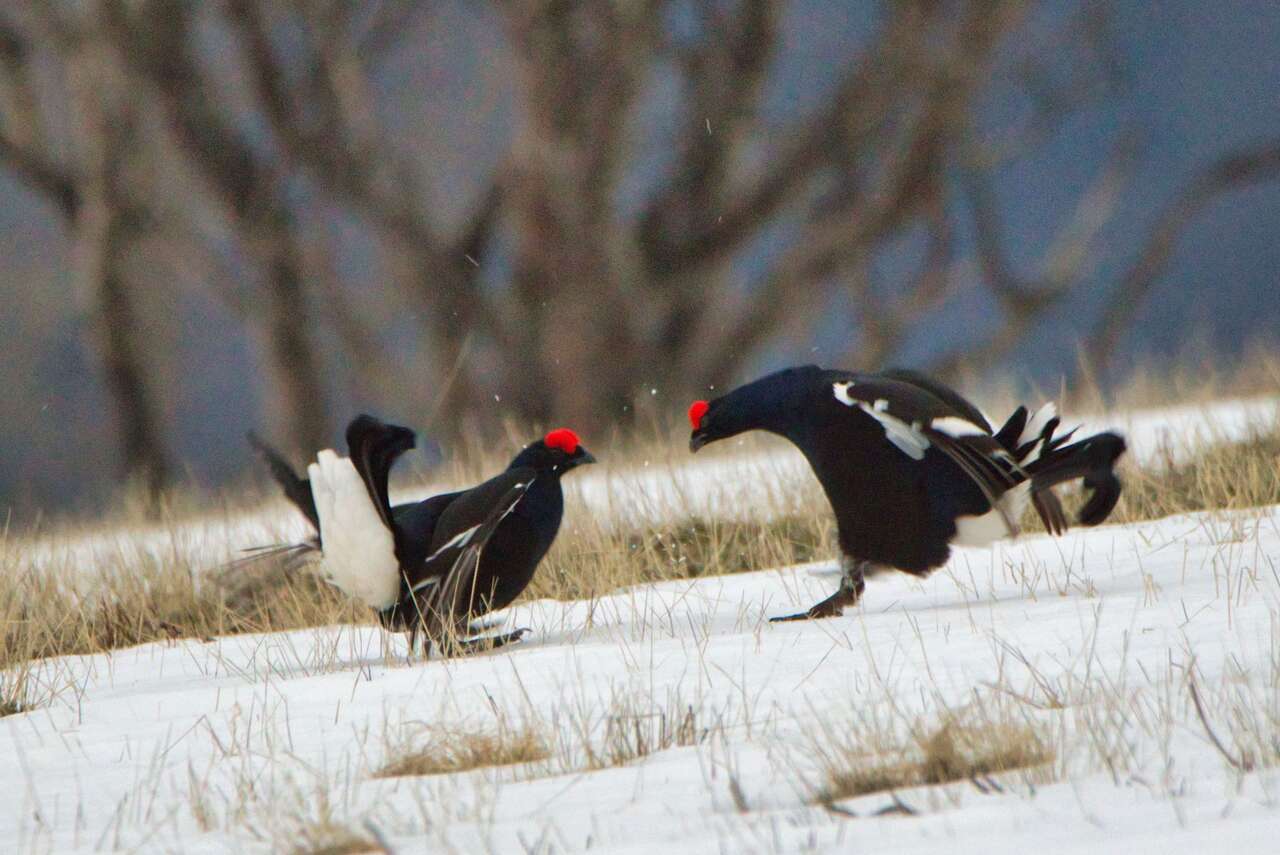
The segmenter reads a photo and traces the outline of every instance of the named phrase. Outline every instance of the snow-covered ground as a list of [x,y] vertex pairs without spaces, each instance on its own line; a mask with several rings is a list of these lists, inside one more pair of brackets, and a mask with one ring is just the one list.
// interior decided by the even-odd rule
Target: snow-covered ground
[[[1072,533],[1063,539],[1027,537],[991,550],[959,550],[948,566],[925,582],[899,575],[872,579],[862,606],[835,620],[771,625],[763,618],[808,605],[830,591],[835,567],[820,565],[635,588],[589,603],[533,602],[509,611],[507,621],[534,628],[527,641],[506,650],[459,660],[404,663],[401,641],[362,626],[154,645],[42,664],[41,679],[62,689],[51,707],[0,719],[7,745],[0,766],[11,793],[0,805],[3,851],[265,851],[296,846],[300,829],[322,819],[378,835],[396,852],[1026,852],[1275,851],[1280,825],[1280,678],[1280,507],[1248,513],[1201,514]],[[940,723],[947,712],[1021,722],[1042,732],[1058,758],[1039,778],[1022,775],[899,791],[895,798],[915,813],[875,814],[895,801],[882,792],[838,803],[836,812],[810,804],[821,774],[815,759],[835,734],[855,744],[883,742],[918,721]],[[553,760],[529,766],[390,780],[370,777],[401,746],[425,739],[428,727],[467,733],[496,727],[533,726],[556,746]],[[604,739],[612,715],[650,732],[691,709],[701,738],[609,769],[581,769],[581,745]],[[1194,679],[1207,719],[1197,715],[1190,688]]]

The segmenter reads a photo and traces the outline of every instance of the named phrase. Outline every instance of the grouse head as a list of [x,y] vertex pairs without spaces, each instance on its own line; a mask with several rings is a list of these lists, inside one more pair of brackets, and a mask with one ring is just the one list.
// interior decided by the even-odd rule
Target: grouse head
[[815,366],[802,366],[782,370],[756,380],[710,401],[700,400],[693,402],[688,411],[691,429],[690,450],[696,452],[709,443],[751,430],[760,429],[789,436],[793,426],[799,423],[798,409],[803,407],[810,389],[822,371]]
[[560,428],[551,431],[543,438],[525,447],[511,463],[512,467],[529,467],[536,470],[561,474],[581,465],[596,462],[595,457],[582,446],[578,437],[573,431],[566,428]]

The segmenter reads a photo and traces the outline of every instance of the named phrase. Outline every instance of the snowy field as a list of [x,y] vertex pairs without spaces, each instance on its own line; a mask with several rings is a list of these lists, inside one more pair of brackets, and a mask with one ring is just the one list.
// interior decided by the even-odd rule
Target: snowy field
[[[898,574],[871,579],[862,605],[838,620],[770,625],[765,618],[808,606],[831,591],[836,570],[825,564],[633,588],[589,602],[526,602],[496,617],[533,632],[513,648],[465,659],[406,663],[402,640],[365,626],[145,645],[104,655],[44,661],[32,673],[55,696],[52,706],[0,719],[7,743],[0,769],[12,790],[0,806],[2,851],[311,851],[325,834],[345,830],[395,852],[1037,852],[1275,851],[1280,813],[1280,507],[1247,512],[1196,514],[1051,538],[1031,535],[990,550],[957,550],[949,565],[924,582]],[[979,732],[1032,731],[1048,750],[1044,765],[929,787],[913,786],[816,804],[831,765],[856,770],[903,763],[915,750],[912,737],[950,724]],[[396,755],[436,740],[515,732],[535,734],[550,755],[535,762],[434,776],[374,777]],[[1186,438],[1210,420],[1198,409],[1147,415],[1123,425],[1138,456],[1163,455],[1162,431]],[[1243,435],[1276,406],[1259,403],[1222,410],[1210,440]],[[777,473],[794,464],[782,461],[698,461],[704,486],[717,467],[766,465]],[[582,484],[585,504],[602,509],[609,477]],[[89,571],[99,543],[84,542],[76,559]],[[702,494],[676,484],[680,502]],[[195,535],[179,543],[199,551]]]

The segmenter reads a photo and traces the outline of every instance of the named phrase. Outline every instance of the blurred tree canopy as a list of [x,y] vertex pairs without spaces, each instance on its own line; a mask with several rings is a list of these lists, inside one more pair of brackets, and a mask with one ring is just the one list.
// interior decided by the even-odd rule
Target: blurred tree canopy
[[[158,291],[200,290],[236,319],[253,345],[254,383],[275,441],[308,453],[329,443],[349,414],[336,404],[335,363],[367,406],[388,402],[445,435],[500,396],[503,412],[540,424],[567,423],[592,433],[626,422],[650,388],[693,389],[735,381],[778,341],[812,338],[834,299],[854,305],[854,326],[826,362],[872,368],[896,357],[910,332],[977,288],[1000,321],[932,355],[929,367],[944,374],[993,362],[1017,347],[1048,312],[1107,268],[1110,299],[1086,345],[1104,363],[1167,262],[1184,225],[1223,190],[1280,174],[1280,139],[1222,155],[1164,205],[1142,247],[1123,247],[1123,265],[1107,264],[1099,238],[1143,155],[1141,136],[1123,127],[1086,154],[1094,165],[1035,259],[1013,261],[996,187],[1001,175],[1082,114],[1105,108],[1121,77],[1108,40],[1105,6],[1090,3],[1046,28],[1028,26],[1041,4],[1027,0],[918,0],[850,5],[866,18],[859,41],[820,79],[792,82],[779,99],[776,79],[797,42],[783,20],[795,5],[779,0],[505,0],[459,6],[425,0],[8,0],[0,10],[0,165],[55,210],[68,244],[66,257],[125,471],[157,492],[174,478],[176,462],[163,411],[176,386],[165,344],[139,316]],[[399,121],[406,98],[500,117],[445,139]],[[491,84],[478,93],[452,90],[451,62],[478,65]],[[482,45],[450,41],[459,15],[476,15],[491,32]],[[404,74],[403,56],[437,43],[428,78]],[[890,280],[872,262],[892,248],[911,262]],[[1006,121],[988,121],[980,108],[998,98],[1018,105]],[[463,176],[439,167],[474,148],[478,154]]]

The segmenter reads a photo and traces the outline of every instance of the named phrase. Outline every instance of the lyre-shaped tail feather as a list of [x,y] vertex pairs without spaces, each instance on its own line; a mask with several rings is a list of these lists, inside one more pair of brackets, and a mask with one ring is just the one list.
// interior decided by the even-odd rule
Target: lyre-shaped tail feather
[[1114,508],[1121,494],[1121,484],[1114,471],[1115,464],[1126,449],[1124,438],[1108,431],[1071,444],[1054,448],[1046,455],[1028,466],[1028,470],[1032,476],[1032,489],[1038,493],[1049,490],[1055,485],[1077,478],[1082,478],[1084,487],[1091,494],[1076,518],[1080,525],[1093,526],[1102,523]]
[[364,482],[372,502],[387,528],[396,534],[389,498],[389,472],[396,459],[415,445],[415,434],[407,428],[385,423],[369,415],[360,415],[351,422],[346,431],[346,436],[351,462]]
[[308,519],[317,532],[319,531],[319,520],[309,482],[298,475],[280,453],[274,449],[253,432],[249,432],[247,436],[250,443],[262,456],[267,463],[274,480],[278,483],[285,495]]

